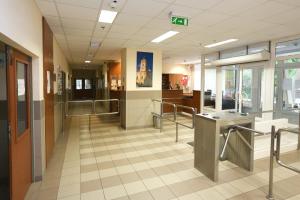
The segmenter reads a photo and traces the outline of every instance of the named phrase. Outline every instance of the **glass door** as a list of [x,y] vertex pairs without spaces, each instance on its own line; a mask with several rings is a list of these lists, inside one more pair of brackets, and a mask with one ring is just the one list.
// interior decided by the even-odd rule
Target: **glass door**
[[275,117],[277,118],[281,118],[283,117],[288,118],[290,123],[298,124],[298,118],[300,107],[300,58],[290,58],[292,59],[281,60],[276,62],[275,79],[275,90],[274,97]]
[[240,111],[243,113],[250,113],[258,115],[256,116],[261,116],[262,109],[261,100],[261,88],[262,84],[263,66],[252,67],[242,66],[240,67],[241,71],[241,77],[240,82],[241,80],[240,101]]

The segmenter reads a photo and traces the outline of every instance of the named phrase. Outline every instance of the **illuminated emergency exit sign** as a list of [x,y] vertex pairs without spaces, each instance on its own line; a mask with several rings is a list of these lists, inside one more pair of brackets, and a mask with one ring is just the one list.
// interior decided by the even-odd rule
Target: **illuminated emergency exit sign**
[[176,25],[187,26],[188,26],[188,18],[184,17],[175,16],[171,16],[171,23]]

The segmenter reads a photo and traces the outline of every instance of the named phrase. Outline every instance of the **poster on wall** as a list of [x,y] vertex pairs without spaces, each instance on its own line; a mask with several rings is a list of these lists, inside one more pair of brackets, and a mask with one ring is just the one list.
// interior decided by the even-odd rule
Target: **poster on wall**
[[139,87],[152,87],[153,77],[153,53],[149,52],[137,52],[136,74],[136,86]]

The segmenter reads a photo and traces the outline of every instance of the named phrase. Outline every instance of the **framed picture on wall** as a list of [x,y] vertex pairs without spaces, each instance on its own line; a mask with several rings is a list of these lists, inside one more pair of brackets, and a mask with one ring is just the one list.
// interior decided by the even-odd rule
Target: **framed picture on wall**
[[136,73],[136,86],[139,87],[152,87],[153,77],[153,53],[149,52],[139,52],[138,50],[137,54]]

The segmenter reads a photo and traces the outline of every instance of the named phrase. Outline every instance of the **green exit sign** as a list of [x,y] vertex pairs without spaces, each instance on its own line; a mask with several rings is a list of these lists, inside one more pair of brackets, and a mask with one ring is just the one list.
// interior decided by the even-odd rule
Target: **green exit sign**
[[188,25],[188,18],[184,17],[172,16],[171,19],[171,23],[177,25],[189,26]]

